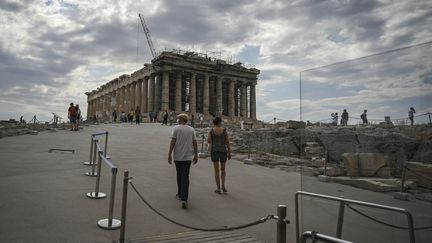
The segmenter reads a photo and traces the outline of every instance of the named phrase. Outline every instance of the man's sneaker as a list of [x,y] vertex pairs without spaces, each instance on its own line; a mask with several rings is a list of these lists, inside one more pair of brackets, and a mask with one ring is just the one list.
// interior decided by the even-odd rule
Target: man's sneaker
[[183,209],[187,209],[188,207],[188,205],[186,201],[182,201],[182,207]]

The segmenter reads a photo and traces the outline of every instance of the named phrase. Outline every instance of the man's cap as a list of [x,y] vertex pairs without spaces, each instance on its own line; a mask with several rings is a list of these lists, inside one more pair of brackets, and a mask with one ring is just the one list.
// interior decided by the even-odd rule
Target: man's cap
[[185,113],[181,113],[178,115],[177,116],[178,119],[182,119],[186,121],[190,120],[189,119],[189,116]]

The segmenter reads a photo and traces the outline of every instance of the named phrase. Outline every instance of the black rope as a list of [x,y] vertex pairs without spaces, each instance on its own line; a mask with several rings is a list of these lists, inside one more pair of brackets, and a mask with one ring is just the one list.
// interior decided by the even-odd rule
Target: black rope
[[432,182],[432,179],[425,176],[420,173],[416,172],[417,171],[412,170],[406,166],[405,167],[406,169],[414,174],[423,178],[427,180]]
[[157,214],[166,220],[177,225],[193,230],[204,231],[229,231],[241,229],[257,225],[266,222],[267,220],[275,218],[275,216],[273,215],[269,215],[256,221],[246,224],[238,226],[233,227],[215,228],[203,228],[195,227],[180,223],[169,218],[163,214],[158,211],[148,203],[134,185],[131,181],[129,182],[134,190],[142,201],[151,209]]
[[[352,205],[346,204],[347,207],[358,214],[367,218],[373,221],[390,227],[393,228],[405,230],[409,230],[411,228],[407,227],[404,227],[391,224],[384,222],[366,214],[356,209],[351,206]],[[423,227],[414,227],[414,230],[423,230],[432,229],[432,226],[427,226]]]

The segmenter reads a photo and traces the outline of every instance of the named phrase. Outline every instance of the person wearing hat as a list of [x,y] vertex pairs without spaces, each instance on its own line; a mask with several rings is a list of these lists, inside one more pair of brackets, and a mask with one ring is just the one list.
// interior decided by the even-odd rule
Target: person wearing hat
[[187,114],[182,113],[177,116],[179,124],[173,127],[172,132],[170,145],[168,157],[168,163],[172,164],[173,159],[176,167],[177,177],[177,193],[176,197],[181,200],[182,208],[185,209],[188,207],[189,183],[189,173],[192,160],[195,165],[198,160],[197,152],[198,152],[196,139],[195,130],[187,124],[189,118]]

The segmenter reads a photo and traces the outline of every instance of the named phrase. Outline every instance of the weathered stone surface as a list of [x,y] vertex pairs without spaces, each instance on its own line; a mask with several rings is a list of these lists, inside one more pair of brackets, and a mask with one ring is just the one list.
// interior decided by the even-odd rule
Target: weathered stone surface
[[287,122],[287,128],[292,129],[304,129],[306,127],[306,123],[302,121],[298,121],[290,120]]
[[358,158],[357,154],[349,153],[345,153],[343,154],[342,155],[342,160],[344,164],[347,174],[347,176],[352,177],[358,177],[359,175],[359,167]]
[[428,164],[417,162],[411,162],[411,161],[406,163],[406,167],[408,168],[405,175],[407,179],[411,179],[416,181],[418,185],[424,187],[432,189],[432,164]]
[[[350,185],[354,187],[365,189],[378,192],[385,192],[396,191],[400,190],[401,184],[400,179],[392,179],[370,178],[360,178],[340,177],[332,177],[332,182],[336,182],[341,184]],[[412,187],[415,183],[412,181],[405,181],[405,187]]]
[[358,155],[359,171],[359,175],[362,176],[370,177],[375,175],[379,169],[388,165],[389,161],[388,157],[384,154],[372,153],[359,153]]

